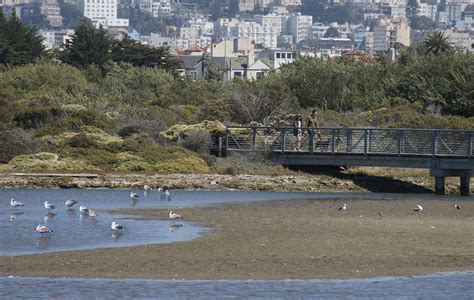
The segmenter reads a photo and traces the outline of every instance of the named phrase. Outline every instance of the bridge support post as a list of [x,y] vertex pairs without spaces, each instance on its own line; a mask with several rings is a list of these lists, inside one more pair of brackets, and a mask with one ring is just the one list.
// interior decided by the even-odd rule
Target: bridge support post
[[460,179],[460,194],[463,196],[469,196],[470,194],[470,176],[461,176]]
[[460,177],[460,194],[465,196],[470,194],[470,182],[472,171],[470,170],[443,169],[430,169],[430,175],[435,177],[435,193],[438,195],[445,195],[445,177]]
[[436,176],[435,179],[435,194],[438,195],[445,195],[445,177],[443,176]]

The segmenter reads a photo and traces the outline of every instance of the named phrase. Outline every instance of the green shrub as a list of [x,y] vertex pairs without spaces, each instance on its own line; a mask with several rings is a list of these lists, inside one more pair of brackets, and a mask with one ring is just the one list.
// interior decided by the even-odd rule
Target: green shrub
[[179,145],[191,151],[199,153],[208,154],[212,145],[212,140],[210,134],[204,130],[200,129],[198,130],[194,130],[189,132],[186,136],[181,139]]
[[27,155],[20,155],[13,158],[8,164],[11,168],[16,170],[35,171],[67,170],[97,170],[96,167],[82,160],[78,160],[59,156],[59,154],[42,152],[42,153],[33,154]]
[[95,148],[99,145],[98,144],[94,138],[83,133],[76,135],[70,139],[69,144],[71,147],[78,148],[78,147],[85,148]]

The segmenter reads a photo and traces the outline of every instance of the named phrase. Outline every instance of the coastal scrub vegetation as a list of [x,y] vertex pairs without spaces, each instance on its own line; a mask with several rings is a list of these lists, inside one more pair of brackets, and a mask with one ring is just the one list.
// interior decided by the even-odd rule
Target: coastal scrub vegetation
[[[101,30],[82,23],[68,48],[59,53],[47,53],[30,34],[34,30],[24,26],[13,16],[7,17],[0,13],[0,159],[1,169],[42,170],[83,170],[129,172],[240,173],[281,172],[262,158],[215,158],[215,143],[223,134],[226,125],[242,124],[291,125],[289,116],[296,114],[308,115],[313,108],[320,109],[321,126],[355,127],[360,126],[386,127],[453,128],[474,128],[474,55],[445,50],[434,52],[436,39],[416,47],[401,49],[399,61],[389,62],[368,57],[323,59],[303,57],[255,81],[235,80],[224,84],[218,75],[195,80],[179,75],[179,61],[173,58],[167,48],[151,48],[129,40],[113,41]],[[12,34],[11,30],[20,30],[28,47],[14,45],[7,40]],[[90,47],[86,45],[95,39],[101,40]],[[37,55],[27,53],[20,49],[34,50]]]

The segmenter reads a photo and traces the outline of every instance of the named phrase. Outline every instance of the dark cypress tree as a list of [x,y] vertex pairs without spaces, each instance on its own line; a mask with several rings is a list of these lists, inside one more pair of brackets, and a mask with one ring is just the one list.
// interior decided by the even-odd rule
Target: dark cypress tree
[[46,55],[46,51],[42,42],[42,37],[36,35],[36,28],[26,26],[19,20],[14,9],[9,19],[5,17],[2,10],[0,8],[0,64],[9,65],[19,65],[31,63]]
[[8,45],[7,40],[5,35],[6,31],[6,19],[3,13],[3,11],[1,7],[0,10],[0,64],[6,64],[6,59],[8,51]]
[[98,29],[94,28],[92,24],[88,23],[84,23],[79,27],[77,28],[70,44],[64,45],[64,51],[61,52],[60,56],[60,60],[68,64],[81,68],[85,68],[91,65],[97,65],[102,69],[109,58],[110,60],[110,54],[113,43],[112,39],[106,35],[106,31],[101,27]]
[[170,56],[168,47],[162,47],[154,48],[131,39],[127,37],[115,43],[112,48],[111,55],[112,60],[116,62],[125,62],[130,63],[135,66],[156,67],[172,71],[176,70],[180,64],[178,60]]

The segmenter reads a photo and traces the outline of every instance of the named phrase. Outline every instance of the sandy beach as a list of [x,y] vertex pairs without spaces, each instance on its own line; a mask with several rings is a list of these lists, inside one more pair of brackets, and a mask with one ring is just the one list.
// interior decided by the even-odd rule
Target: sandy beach
[[[215,229],[203,237],[190,241],[170,244],[56,253],[10,257],[0,257],[0,275],[65,276],[128,278],[199,279],[308,279],[355,278],[391,275],[413,275],[452,271],[474,270],[474,203],[470,197],[456,202],[462,209],[454,209],[454,201],[409,199],[403,200],[323,200],[279,201],[211,206],[178,209],[185,219]],[[127,214],[143,215],[147,218],[166,219],[168,211],[161,209],[126,210]],[[422,213],[412,212],[417,203],[425,207]],[[336,210],[343,202],[347,203],[347,211]]]

